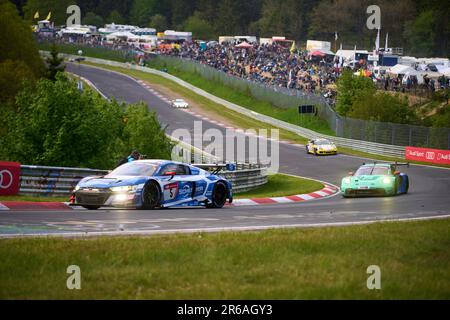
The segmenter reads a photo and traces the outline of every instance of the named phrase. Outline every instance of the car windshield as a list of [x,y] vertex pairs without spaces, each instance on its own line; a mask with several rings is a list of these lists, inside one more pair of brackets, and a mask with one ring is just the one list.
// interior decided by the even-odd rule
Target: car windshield
[[388,175],[389,173],[389,169],[388,167],[376,166],[365,166],[361,167],[356,171],[355,176],[368,175]]
[[183,102],[185,101],[181,99],[177,99],[174,101],[179,102]]
[[316,140],[315,143],[317,145],[328,145],[332,144],[330,141],[326,140]]
[[157,165],[152,163],[138,162],[134,162],[134,161],[122,165],[115,169],[106,176],[107,177],[122,176],[149,176],[153,175],[153,174],[157,168]]

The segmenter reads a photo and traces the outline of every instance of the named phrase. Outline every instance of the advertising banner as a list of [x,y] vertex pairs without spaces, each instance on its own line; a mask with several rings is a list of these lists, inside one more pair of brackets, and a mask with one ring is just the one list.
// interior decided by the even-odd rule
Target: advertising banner
[[0,162],[0,195],[14,195],[18,194],[20,185],[20,163],[14,162]]
[[450,164],[450,150],[444,150],[424,148],[410,147],[405,147],[405,160],[411,160],[441,164]]

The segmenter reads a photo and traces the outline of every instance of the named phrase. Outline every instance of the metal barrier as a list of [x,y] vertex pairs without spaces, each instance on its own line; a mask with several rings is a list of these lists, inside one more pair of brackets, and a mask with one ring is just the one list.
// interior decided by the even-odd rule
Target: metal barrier
[[[87,176],[105,175],[109,171],[81,168],[58,167],[25,165],[21,165],[20,189],[19,194],[24,195],[59,196],[68,196],[72,191],[80,180]],[[219,174],[225,177],[232,183],[234,192],[243,192],[267,183],[267,174],[265,169],[255,164],[237,164],[236,171],[220,171]]]

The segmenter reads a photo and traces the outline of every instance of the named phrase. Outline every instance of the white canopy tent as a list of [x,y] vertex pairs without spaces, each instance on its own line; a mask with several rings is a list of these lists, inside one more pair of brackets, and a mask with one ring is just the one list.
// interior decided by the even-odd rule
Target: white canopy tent
[[398,75],[403,74],[410,73],[414,71],[415,71],[412,67],[405,65],[398,64],[392,67],[388,70],[389,73]]

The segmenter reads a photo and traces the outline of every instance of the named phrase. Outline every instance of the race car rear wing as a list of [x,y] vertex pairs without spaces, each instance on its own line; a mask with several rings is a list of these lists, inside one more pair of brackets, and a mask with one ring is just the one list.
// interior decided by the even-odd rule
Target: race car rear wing
[[225,164],[193,164],[191,165],[208,171],[212,170],[211,171],[211,173],[215,174],[223,170],[224,169],[228,171],[235,171],[236,169],[236,165],[232,163],[226,163],[228,164],[223,163]]

